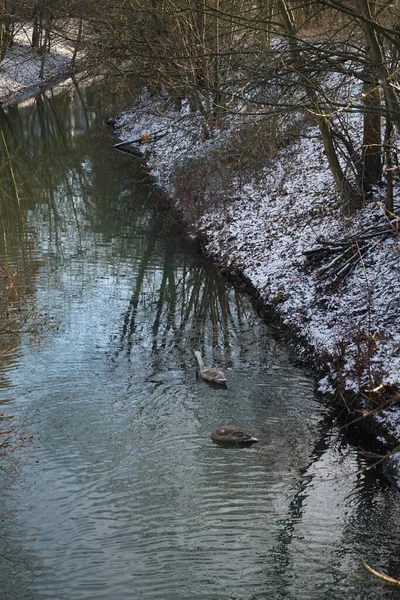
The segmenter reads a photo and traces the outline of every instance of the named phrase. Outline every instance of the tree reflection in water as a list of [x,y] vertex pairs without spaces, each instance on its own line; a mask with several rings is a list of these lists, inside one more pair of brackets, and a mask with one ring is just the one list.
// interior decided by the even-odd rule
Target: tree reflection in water
[[[14,260],[24,272],[29,272],[39,252],[35,252],[35,246],[45,250],[59,264],[83,254],[87,263],[95,253],[112,251],[106,244],[112,239],[116,246],[115,260],[130,255],[136,264],[132,277],[132,294],[122,319],[117,356],[124,352],[130,356],[134,347],[145,343],[153,356],[172,347],[177,349],[177,361],[184,365],[196,346],[207,356],[207,347],[215,354],[207,358],[214,363],[228,365],[232,362],[231,350],[232,338],[243,320],[249,318],[249,328],[255,320],[243,306],[241,295],[227,287],[215,270],[177,250],[177,236],[171,219],[150,182],[148,186],[135,186],[135,181],[144,177],[141,168],[130,156],[115,154],[115,161],[120,163],[129,175],[128,183],[109,161],[110,131],[105,127],[92,128],[93,124],[104,123],[108,115],[106,106],[102,110],[91,91],[81,92],[73,85],[60,95],[47,92],[18,106],[11,106],[0,118],[0,124],[7,143],[6,161],[3,157],[4,185],[2,218],[11,221],[3,227],[13,239],[6,242],[19,257]],[[121,228],[129,227],[129,234],[121,236]],[[109,202],[116,193],[121,202]],[[103,237],[104,244],[99,246],[97,234]],[[170,236],[163,235],[166,228],[170,228]],[[138,333],[145,323],[146,332]],[[95,152],[89,151],[92,141]],[[92,277],[102,276],[93,272]]]

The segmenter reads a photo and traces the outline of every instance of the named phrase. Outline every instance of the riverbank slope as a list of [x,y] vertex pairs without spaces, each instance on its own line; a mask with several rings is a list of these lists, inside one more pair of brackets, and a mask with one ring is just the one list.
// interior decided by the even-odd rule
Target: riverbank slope
[[[383,208],[385,188],[376,187],[367,203],[357,214],[344,216],[317,128],[306,123],[272,156],[252,169],[240,169],[240,163],[234,158],[233,138],[246,140],[246,124],[230,123],[207,140],[202,139],[201,121],[183,107],[178,112],[163,99],[155,100],[144,96],[141,102],[118,117],[114,125],[118,138],[143,155],[150,173],[157,183],[172,200],[191,236],[200,240],[204,250],[224,273],[243,278],[265,306],[273,308],[284,329],[296,343],[296,354],[311,364],[320,375],[319,390],[323,393],[339,393],[347,405],[352,420],[361,420],[385,441],[388,449],[393,449],[400,439],[400,413],[398,409],[398,392],[400,380],[400,333],[397,316],[400,309],[400,275],[398,264],[400,249],[397,214],[388,217]],[[399,204],[399,189],[394,194],[396,212]],[[249,151],[244,143],[240,146],[236,146],[243,154]]]
[[35,94],[43,88],[70,75],[71,71],[70,66],[74,51],[73,42],[69,43],[64,37],[58,40],[54,37],[50,51],[42,54],[33,49],[30,43],[32,36],[32,27],[28,25],[21,26],[15,36],[14,44],[9,48],[5,57],[0,64],[0,105],[5,108],[10,104],[20,101]]

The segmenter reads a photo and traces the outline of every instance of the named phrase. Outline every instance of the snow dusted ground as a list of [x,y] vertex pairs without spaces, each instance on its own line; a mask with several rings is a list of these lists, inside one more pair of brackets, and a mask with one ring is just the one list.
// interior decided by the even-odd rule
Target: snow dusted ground
[[[377,189],[369,204],[355,216],[345,217],[340,209],[339,199],[324,153],[317,128],[310,126],[298,140],[279,152],[275,159],[256,176],[237,182],[236,188],[224,202],[212,202],[213,193],[220,197],[221,190],[212,189],[206,178],[202,183],[203,204],[200,200],[194,223],[192,209],[188,209],[190,230],[201,237],[206,252],[226,270],[244,275],[259,293],[265,303],[274,307],[284,323],[299,340],[299,352],[312,356],[317,371],[321,374],[320,391],[328,392],[338,388],[355,394],[362,393],[374,400],[374,415],[396,439],[400,439],[400,414],[393,404],[393,392],[400,383],[400,331],[398,317],[400,313],[400,237],[395,228],[391,229],[382,207],[384,190]],[[150,171],[160,186],[172,199],[185,218],[185,200],[176,189],[174,171],[190,159],[194,169],[193,159],[205,157],[219,146],[222,153],[229,133],[219,132],[214,141],[203,142],[199,124],[183,110],[179,114],[156,102],[145,101],[120,115],[115,124],[120,141],[131,142],[145,154]],[[392,233],[383,238],[372,236],[369,250],[338,286],[325,287],[326,280],[309,261],[303,252],[322,247],[321,240],[335,241],[354,236],[368,228],[386,225]],[[388,402],[386,392],[390,389],[392,393]]]
[[0,64],[0,104],[4,106],[23,95],[34,93],[36,89],[46,85],[54,79],[66,73],[73,54],[73,48],[62,40],[58,43],[53,39],[51,52],[46,54],[42,78],[40,77],[42,61],[42,56],[35,52],[30,45],[31,30],[29,26],[22,25],[16,37],[14,45],[9,50],[6,56]]

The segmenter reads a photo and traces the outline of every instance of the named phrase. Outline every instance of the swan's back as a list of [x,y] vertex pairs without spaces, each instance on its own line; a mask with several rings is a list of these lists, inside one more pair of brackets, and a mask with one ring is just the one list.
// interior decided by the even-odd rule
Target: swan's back
[[202,359],[201,353],[198,351],[194,351],[194,354],[197,360],[201,377],[206,381],[211,383],[215,383],[221,385],[226,385],[227,380],[223,372],[217,369],[211,368],[206,368]]

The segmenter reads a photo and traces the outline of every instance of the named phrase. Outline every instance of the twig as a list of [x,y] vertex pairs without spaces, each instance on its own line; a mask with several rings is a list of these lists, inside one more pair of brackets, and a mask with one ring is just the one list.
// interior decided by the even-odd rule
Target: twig
[[[398,232],[399,228],[400,218],[396,217],[381,224],[370,226],[357,234],[341,240],[335,240],[317,239],[319,247],[310,249],[303,252],[310,266],[319,267],[316,271],[317,276],[325,279],[324,287],[330,287],[339,284],[355,268],[368,252],[376,246],[375,238],[385,238],[393,235]],[[327,264],[320,264],[325,262],[329,260]]]
[[138,144],[142,145],[147,143],[157,141],[166,135],[168,133],[164,130],[158,130],[148,134],[144,134],[137,138],[136,139],[119,142],[112,146],[117,149],[122,146],[132,144]]
[[362,563],[365,568],[370,572],[376,576],[392,584],[396,585],[400,585],[400,579],[397,579],[392,577],[388,575],[383,572],[378,571],[369,566],[364,560]]

